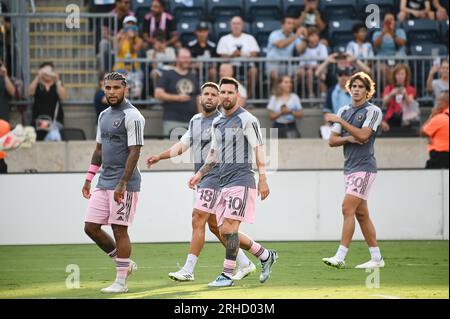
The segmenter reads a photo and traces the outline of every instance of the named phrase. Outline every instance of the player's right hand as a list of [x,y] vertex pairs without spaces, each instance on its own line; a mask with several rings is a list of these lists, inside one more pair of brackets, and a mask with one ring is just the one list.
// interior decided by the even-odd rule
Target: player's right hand
[[85,181],[84,185],[82,189],[82,194],[84,198],[89,199],[90,199],[91,195],[90,190],[91,186],[91,182]]
[[198,173],[191,177],[188,182],[188,187],[192,189],[195,189],[195,187],[200,181],[202,177],[200,173],[198,171]]
[[154,156],[150,156],[147,160],[147,167],[149,168],[153,165],[159,162],[160,160],[159,156],[155,155]]

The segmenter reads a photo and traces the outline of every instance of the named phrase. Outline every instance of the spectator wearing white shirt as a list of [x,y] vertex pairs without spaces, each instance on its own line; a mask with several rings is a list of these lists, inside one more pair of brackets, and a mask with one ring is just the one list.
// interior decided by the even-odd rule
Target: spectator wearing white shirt
[[352,31],[354,38],[355,39],[347,44],[346,52],[350,54],[356,58],[356,59],[363,60],[374,56],[372,45],[370,42],[366,41],[368,32],[367,31],[367,27],[362,23],[357,23],[353,26]]
[[[300,49],[301,57],[314,60],[301,61],[297,70],[297,78],[300,83],[307,83],[307,88],[310,99],[315,97],[313,90],[313,84],[315,69],[317,68],[318,62],[327,58],[328,56],[328,51],[326,46],[320,42],[319,30],[314,27],[308,28],[308,33],[307,40],[302,42],[300,45]],[[321,92],[325,93],[326,89],[325,87],[321,88]]]
[[[230,25],[231,27],[231,33],[220,38],[217,47],[217,54],[224,58],[254,57],[256,57],[260,51],[260,48],[255,38],[249,34],[243,33],[244,26],[244,22],[241,17],[236,16],[231,19]],[[254,84],[258,75],[258,71],[254,64],[250,62],[247,74],[247,88],[249,97],[253,97],[254,88]],[[234,66],[241,67],[237,75],[244,74],[241,63],[233,63]]]

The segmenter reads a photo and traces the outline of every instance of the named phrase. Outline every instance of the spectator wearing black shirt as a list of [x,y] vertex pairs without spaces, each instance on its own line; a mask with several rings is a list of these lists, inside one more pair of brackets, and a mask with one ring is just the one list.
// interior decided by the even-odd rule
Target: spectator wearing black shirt
[[103,111],[109,107],[106,99],[103,86],[104,86],[104,77],[106,73],[104,72],[99,73],[98,84],[99,85],[94,97],[94,106],[95,108],[97,121],[100,114]]
[[150,49],[153,47],[155,40],[155,32],[159,29],[163,31],[165,35],[166,42],[165,46],[181,47],[178,43],[178,38],[176,30],[176,24],[172,15],[166,11],[166,7],[165,3],[161,0],[153,0],[151,6],[151,12],[146,15],[144,19],[143,36],[145,44],[146,49]]
[[[190,51],[193,58],[202,58],[207,59],[211,57],[217,57],[216,44],[208,39],[209,31],[209,27],[207,22],[202,21],[197,25],[195,35],[196,33],[196,39],[188,43],[188,47]],[[217,66],[215,63],[211,64],[206,64],[204,69],[208,69],[208,73],[207,80],[215,82],[217,79]],[[195,70],[198,72],[200,68],[199,69],[199,65],[194,65]]]
[[[54,71],[54,65],[50,62],[45,62],[40,65],[38,73],[29,86],[28,91],[29,96],[35,97],[32,110],[32,125],[35,126],[36,120],[39,116],[47,116],[53,120],[55,113],[56,107],[59,103],[59,108],[56,119],[59,123],[63,124],[64,120],[64,115],[61,102],[67,98],[67,94],[65,89],[63,86],[58,73]],[[47,132],[43,130],[37,130],[37,140],[44,140]]]
[[434,19],[434,13],[431,9],[431,4],[429,0],[400,0],[400,11],[398,17],[399,22],[402,22],[408,19]]
[[15,87],[8,75],[8,71],[2,60],[0,58],[0,118],[9,122],[10,116],[10,106],[9,101],[11,97],[14,97],[15,91]]

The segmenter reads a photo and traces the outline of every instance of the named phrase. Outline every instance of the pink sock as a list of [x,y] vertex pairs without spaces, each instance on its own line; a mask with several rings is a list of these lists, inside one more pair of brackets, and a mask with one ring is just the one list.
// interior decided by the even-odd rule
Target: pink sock
[[117,257],[115,261],[116,261],[116,269],[117,273],[116,277],[116,281],[120,283],[125,284],[127,275],[128,269],[130,263],[130,259],[128,258],[119,258]]
[[231,278],[231,277],[236,266],[236,261],[234,260],[225,259],[224,262],[223,273],[227,276]]
[[265,261],[268,259],[269,255],[269,251],[263,247],[258,243],[257,242],[253,242],[251,246],[249,251],[256,257],[263,261]]

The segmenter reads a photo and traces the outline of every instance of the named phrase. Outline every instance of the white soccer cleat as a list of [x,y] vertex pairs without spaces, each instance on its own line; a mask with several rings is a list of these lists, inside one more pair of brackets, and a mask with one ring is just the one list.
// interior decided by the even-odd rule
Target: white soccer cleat
[[383,268],[385,265],[385,263],[383,259],[382,259],[379,261],[371,260],[367,262],[356,266],[355,268],[360,269],[368,269],[379,268]]
[[131,275],[132,275],[138,270],[138,266],[137,265],[134,261],[130,259],[130,262],[127,273],[127,278]]
[[126,284],[123,285],[117,282],[114,282],[113,284],[106,288],[101,289],[101,292],[104,293],[124,293],[128,292],[128,289]]
[[181,282],[188,281],[194,281],[194,274],[186,271],[183,268],[178,271],[169,273],[169,278],[175,281],[183,281]]
[[333,256],[334,257],[324,258],[322,260],[326,265],[340,269],[345,267],[345,262],[344,260],[340,260]]
[[236,271],[236,273],[230,278],[233,280],[241,280],[248,276],[256,271],[256,267],[254,263],[250,262],[250,263],[248,266],[242,267],[239,266]]

